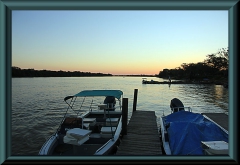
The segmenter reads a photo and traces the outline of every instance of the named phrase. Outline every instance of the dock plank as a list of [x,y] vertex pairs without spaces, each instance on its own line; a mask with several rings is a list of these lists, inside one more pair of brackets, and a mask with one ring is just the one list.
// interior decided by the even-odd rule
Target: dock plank
[[123,139],[122,139],[118,149],[116,153],[116,155],[162,155],[161,145],[159,135],[156,118],[155,112],[153,111],[134,111],[127,127],[127,135],[124,135]]

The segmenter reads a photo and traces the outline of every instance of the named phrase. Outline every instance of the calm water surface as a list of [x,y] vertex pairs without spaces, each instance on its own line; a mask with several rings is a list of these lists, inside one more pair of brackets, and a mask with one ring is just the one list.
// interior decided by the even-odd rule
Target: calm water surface
[[[211,85],[177,84],[173,84],[170,86],[167,84],[141,84],[142,77],[85,77],[71,78],[12,78],[12,151],[12,155],[37,155],[41,147],[48,137],[55,132],[59,125],[66,110],[67,104],[63,100],[65,96],[72,95],[87,89],[119,89],[123,91],[123,97],[128,99],[129,120],[132,113],[134,89],[138,89],[137,110],[155,111],[157,123],[159,127],[159,119],[163,112],[163,110],[165,115],[170,113],[170,100],[176,97],[180,99],[183,102],[184,106],[191,106],[194,113],[195,112],[213,112],[228,113],[228,90],[220,85]],[[163,79],[150,77],[149,79],[164,81]]]

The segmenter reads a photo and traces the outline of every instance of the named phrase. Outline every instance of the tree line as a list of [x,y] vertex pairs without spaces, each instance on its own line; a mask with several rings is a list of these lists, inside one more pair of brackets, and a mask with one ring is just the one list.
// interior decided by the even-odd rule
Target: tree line
[[112,76],[112,74],[94,73],[88,72],[72,71],[74,72],[66,71],[61,71],[63,70],[58,71],[42,70],[26,69],[22,69],[18,67],[14,66],[12,68],[12,77],[81,77],[98,76]]
[[158,73],[157,77],[169,79],[169,75],[171,79],[185,80],[188,81],[206,81],[219,82],[220,84],[224,83],[228,83],[228,73],[229,57],[228,48],[221,48],[215,53],[206,55],[206,60],[205,58],[202,62],[194,63],[183,63],[178,67],[174,69],[164,69]]

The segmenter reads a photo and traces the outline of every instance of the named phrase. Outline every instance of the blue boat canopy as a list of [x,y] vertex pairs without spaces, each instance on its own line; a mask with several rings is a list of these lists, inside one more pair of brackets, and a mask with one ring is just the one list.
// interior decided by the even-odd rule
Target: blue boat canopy
[[123,94],[124,93],[120,90],[85,90],[83,91],[82,91],[72,96],[68,96],[64,98],[65,101],[71,98],[76,97],[85,97],[100,96],[113,96],[119,100]]

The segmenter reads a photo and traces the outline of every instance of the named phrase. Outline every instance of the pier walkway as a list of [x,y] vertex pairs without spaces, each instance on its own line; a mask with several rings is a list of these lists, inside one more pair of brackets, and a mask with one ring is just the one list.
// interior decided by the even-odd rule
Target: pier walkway
[[138,110],[133,112],[129,122],[127,126],[127,135],[124,135],[117,151],[115,155],[142,155],[147,156],[152,155],[162,155],[162,152],[160,140],[155,113],[154,111],[144,111]]

